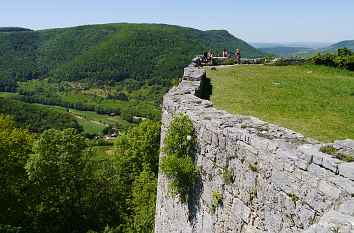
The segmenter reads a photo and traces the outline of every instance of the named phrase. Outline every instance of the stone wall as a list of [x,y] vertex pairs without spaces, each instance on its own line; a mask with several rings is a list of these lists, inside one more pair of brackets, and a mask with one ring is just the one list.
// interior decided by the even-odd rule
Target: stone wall
[[[195,157],[195,164],[200,167],[200,178],[195,185],[190,200],[185,204],[179,203],[178,198],[168,197],[168,182],[163,173],[159,173],[158,182],[155,227],[155,232],[163,233],[170,232],[314,232],[330,232],[339,228],[339,232],[354,232],[354,163],[347,163],[320,152],[321,143],[304,137],[299,133],[260,120],[255,117],[235,115],[214,108],[212,102],[199,98],[206,70],[197,68],[197,57],[184,71],[183,81],[178,86],[173,88],[165,95],[162,108],[161,147],[169,124],[180,111],[187,114],[194,125],[198,139]],[[352,150],[352,140],[336,143]],[[223,199],[218,204],[212,194],[219,193]],[[161,152],[160,157],[165,156]]]

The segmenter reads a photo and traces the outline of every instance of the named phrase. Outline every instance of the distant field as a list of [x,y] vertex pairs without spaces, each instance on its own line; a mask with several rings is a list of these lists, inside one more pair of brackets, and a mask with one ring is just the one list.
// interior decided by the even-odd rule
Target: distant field
[[73,110],[71,110],[74,115],[80,115],[84,116],[88,119],[100,122],[105,124],[112,125],[116,125],[117,123],[120,125],[128,127],[132,124],[122,119],[120,116],[110,117],[106,114],[99,114],[93,111],[82,111],[71,109]]
[[211,79],[212,89],[212,95],[210,99],[214,104],[216,108],[225,110],[233,114],[237,114],[254,116],[266,121],[297,131],[307,137],[326,142],[349,138],[354,139],[354,72],[344,71],[338,69],[326,67],[305,65],[301,66],[265,66],[246,65],[224,68],[217,68],[217,70],[207,69],[207,77]]
[[7,98],[11,98],[12,96],[16,96],[17,94],[18,93],[4,92],[0,92],[0,97]]
[[[63,81],[59,83],[48,82],[48,79],[41,80],[37,79],[35,80],[30,80],[26,82],[18,82],[19,87],[23,90],[34,92],[34,96],[46,96],[51,95],[58,99],[72,103],[79,103],[105,107],[120,108],[122,112],[132,111],[136,115],[142,115],[147,117],[148,113],[156,118],[160,115],[160,104],[164,94],[169,88],[158,85],[145,86],[138,90],[129,91],[125,90],[120,90],[120,92],[125,94],[128,100],[121,100],[108,98],[108,94],[113,95],[117,93],[117,89],[122,89],[121,84],[118,83],[113,87],[105,85],[100,88],[88,89],[82,89],[77,86],[88,84],[87,83],[73,82],[69,82]],[[6,97],[11,95],[16,95],[16,93],[11,93],[7,94],[2,94]],[[103,95],[98,95],[99,92]],[[106,124],[112,124],[111,122]]]
[[62,107],[61,106],[47,105],[35,103],[35,105],[45,107],[52,109],[54,109],[58,111],[64,112],[68,112],[68,108]]
[[102,131],[105,127],[106,126],[95,123],[89,121],[84,119],[76,118],[77,122],[83,127],[83,133],[96,134],[101,133]]
[[[83,127],[83,133],[96,134],[101,133],[103,129],[106,126],[91,122],[90,121],[85,119],[75,118],[79,124]],[[72,110],[72,115],[86,115],[82,113],[87,113],[91,116],[93,117],[88,117],[88,119],[94,120],[99,122],[101,120],[96,116],[102,116],[102,119],[108,116],[104,115],[101,115],[91,111],[82,111]],[[64,112],[68,112],[68,108],[57,106],[48,105],[38,104],[34,104],[36,105],[46,107],[52,109],[53,109]],[[102,121],[102,123],[107,123],[103,121]]]

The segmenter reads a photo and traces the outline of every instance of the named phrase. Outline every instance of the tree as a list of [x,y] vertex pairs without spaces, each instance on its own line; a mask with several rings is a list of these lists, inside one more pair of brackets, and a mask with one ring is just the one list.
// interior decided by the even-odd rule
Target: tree
[[93,209],[94,204],[92,200],[95,195],[94,190],[95,184],[93,156],[92,148],[90,148],[88,140],[82,136],[77,134],[76,130],[72,129],[67,129],[63,131],[50,129],[44,132],[36,142],[33,149],[35,153],[27,160],[26,169],[30,180],[36,186],[39,199],[35,208],[36,216],[36,222],[43,232],[85,232],[94,224]]
[[114,176],[113,180],[119,184],[119,188],[125,201],[121,204],[125,209],[124,213],[126,222],[122,222],[124,232],[151,232],[154,228],[154,222],[158,168],[160,137],[160,124],[149,120],[145,120],[137,126],[129,130],[127,133],[116,138],[114,148],[114,153],[111,158],[111,163]]
[[21,226],[25,220],[24,216],[28,205],[27,200],[26,190],[28,190],[28,185],[27,178],[24,166],[29,155],[32,151],[32,146],[34,141],[35,135],[28,132],[28,129],[20,129],[16,127],[16,125],[11,116],[0,114],[0,201],[0,225],[5,224],[15,226]]
[[353,52],[351,50],[344,46],[343,48],[338,48],[337,51],[337,55],[340,57],[344,57],[353,55]]

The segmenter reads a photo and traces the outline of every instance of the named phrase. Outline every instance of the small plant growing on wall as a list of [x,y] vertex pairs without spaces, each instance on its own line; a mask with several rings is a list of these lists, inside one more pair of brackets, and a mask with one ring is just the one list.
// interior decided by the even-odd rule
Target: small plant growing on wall
[[218,207],[222,202],[222,197],[218,191],[216,190],[214,190],[213,193],[214,202],[211,206],[211,208],[209,205],[211,213],[213,213],[214,214],[218,208]]
[[233,182],[233,174],[234,168],[230,169],[232,170],[228,170],[228,168],[227,168],[224,169],[223,178],[224,182],[227,183]]
[[160,166],[161,171],[165,173],[168,179],[169,189],[169,194],[174,197],[179,194],[180,201],[184,203],[188,200],[189,194],[192,189],[193,184],[197,178],[198,174],[197,168],[194,165],[192,157],[192,153],[196,143],[196,137],[194,133],[194,126],[187,116],[181,113],[175,117],[170,125],[169,125],[166,136],[164,139],[164,146],[162,150],[167,155],[161,159]]

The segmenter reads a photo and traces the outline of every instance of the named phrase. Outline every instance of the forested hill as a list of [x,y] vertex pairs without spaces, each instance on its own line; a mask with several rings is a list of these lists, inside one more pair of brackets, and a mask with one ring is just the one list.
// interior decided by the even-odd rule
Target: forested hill
[[89,25],[67,28],[34,31],[21,28],[0,28],[0,83],[44,77],[51,77],[55,80],[79,80],[87,78],[105,81],[109,84],[128,78],[139,80],[149,79],[156,83],[165,84],[172,78],[181,77],[183,69],[195,55],[211,49],[216,53],[220,53],[222,49],[227,47],[231,52],[238,48],[242,51],[243,57],[264,57],[266,53],[251,46],[223,30],[202,31],[194,29],[177,26],[158,24],[135,24],[121,23],[119,24]]
[[328,49],[334,49],[335,51],[339,48],[346,47],[351,50],[354,51],[354,40],[344,40],[346,41],[341,41],[330,46]]

